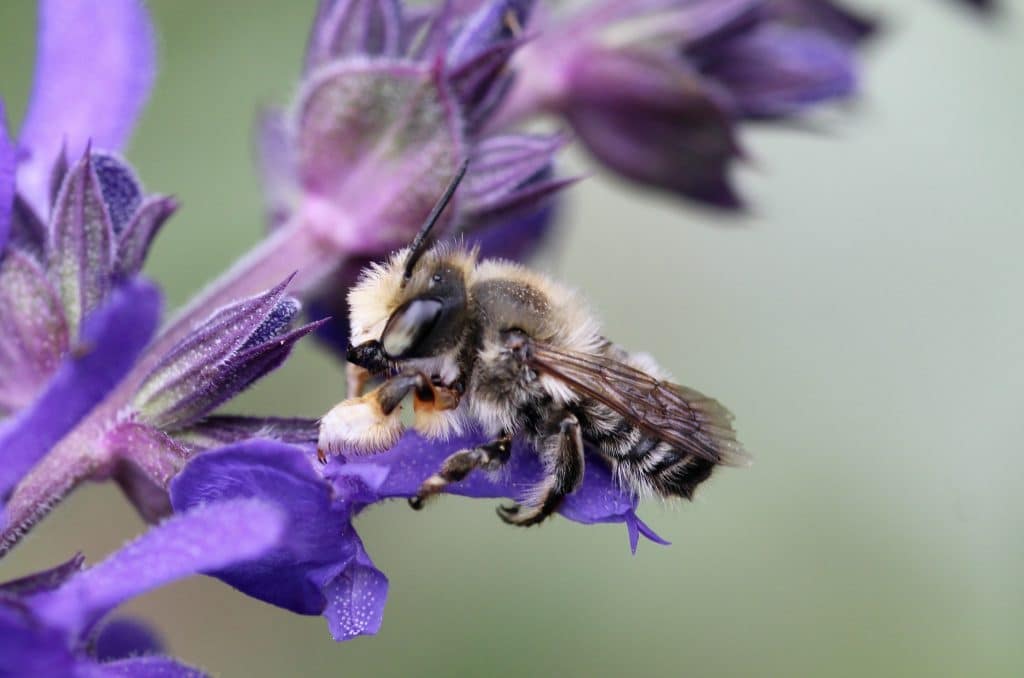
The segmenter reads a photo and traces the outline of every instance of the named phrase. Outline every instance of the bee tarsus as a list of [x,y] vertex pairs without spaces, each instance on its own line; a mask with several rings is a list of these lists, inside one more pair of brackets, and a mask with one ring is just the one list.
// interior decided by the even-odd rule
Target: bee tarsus
[[450,483],[461,481],[474,469],[496,470],[507,462],[511,454],[512,437],[508,435],[502,436],[486,444],[474,448],[461,450],[446,458],[437,472],[422,483],[416,495],[408,501],[414,509],[420,510],[428,499],[440,492]]

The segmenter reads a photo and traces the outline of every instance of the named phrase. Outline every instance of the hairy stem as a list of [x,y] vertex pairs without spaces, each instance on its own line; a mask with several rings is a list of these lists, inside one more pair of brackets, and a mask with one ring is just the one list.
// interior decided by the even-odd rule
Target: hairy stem
[[84,433],[76,429],[40,461],[18,485],[7,504],[5,519],[0,537],[0,558],[12,549],[28,531],[85,479],[94,475],[106,465],[101,452],[95,450]]

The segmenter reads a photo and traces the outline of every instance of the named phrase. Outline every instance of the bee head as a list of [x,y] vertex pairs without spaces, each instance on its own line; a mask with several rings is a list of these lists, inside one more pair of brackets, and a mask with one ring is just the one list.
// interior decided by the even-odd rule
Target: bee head
[[467,276],[475,262],[475,252],[467,252],[464,248],[444,245],[428,247],[427,242],[430,231],[441,215],[466,171],[464,162],[410,246],[392,255],[388,262],[367,268],[349,294],[351,340],[353,347],[349,352],[348,360],[373,372],[382,372],[399,361],[439,356],[457,348],[462,340],[467,318]]

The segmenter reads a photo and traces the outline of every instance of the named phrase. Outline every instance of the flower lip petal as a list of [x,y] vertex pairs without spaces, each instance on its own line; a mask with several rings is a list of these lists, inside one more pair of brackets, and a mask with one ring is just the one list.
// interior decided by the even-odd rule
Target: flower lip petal
[[[180,512],[205,501],[254,496],[276,502],[289,514],[284,543],[258,561],[218,571],[215,575],[244,593],[301,614],[324,614],[336,640],[344,640],[358,634],[372,633],[378,630],[386,596],[386,578],[373,567],[351,525],[353,502],[347,487],[337,492],[314,468],[312,450],[274,441],[256,439],[208,451],[194,458],[170,485],[173,507]],[[359,476],[359,498],[369,498],[381,474],[367,473]]]
[[268,502],[252,499],[239,499],[231,501],[207,503],[175,516],[154,527],[103,561],[71,578],[59,588],[28,599],[39,618],[56,628],[62,628],[73,638],[85,633],[108,612],[127,600],[155,588],[198,573],[217,569],[258,557],[274,547],[282,537],[285,524],[284,517],[279,509]]
[[67,356],[54,375],[46,389],[33,404],[5,422],[0,433],[0,455],[5,461],[0,467],[0,500],[4,500],[26,472],[112,389],[134,364],[136,358],[155,332],[159,318],[160,296],[154,285],[141,281],[135,281],[115,290],[104,304],[84,320],[78,352]]
[[[375,500],[414,496],[423,481],[437,470],[448,455],[460,449],[471,448],[488,441],[479,431],[455,437],[443,442],[427,440],[415,432],[408,432],[390,451],[374,456],[370,462],[345,461],[342,457],[331,460],[325,470],[325,476],[339,489],[352,475],[365,475],[364,466],[383,467],[390,470],[375,493]],[[599,457],[588,453],[583,482],[580,487],[566,498],[558,510],[565,518],[584,524],[624,522],[629,530],[636,519],[637,499],[619,488],[606,465]],[[520,502],[543,477],[542,463],[539,456],[524,442],[518,439],[513,444],[512,457],[498,474],[475,471],[461,481],[448,485],[446,493],[478,498],[508,498]],[[638,532],[657,542],[656,535],[645,526],[642,530],[637,523]]]
[[31,99],[20,136],[21,145],[32,153],[19,170],[19,187],[37,213],[45,216],[48,212],[48,184],[50,170],[64,142],[70,157],[78,157],[90,138],[99,149],[119,150],[126,141],[152,85],[155,69],[155,46],[151,24],[143,3],[138,0],[105,0],[101,4],[85,0],[43,0],[40,4],[37,63]]

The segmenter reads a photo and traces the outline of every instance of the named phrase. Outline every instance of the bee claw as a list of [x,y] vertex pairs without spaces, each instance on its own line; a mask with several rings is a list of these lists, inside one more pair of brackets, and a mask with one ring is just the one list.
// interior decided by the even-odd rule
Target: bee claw
[[323,448],[318,447],[316,451],[317,457],[320,464],[326,465],[328,461],[328,456],[326,452]]
[[408,499],[408,503],[410,507],[414,510],[419,511],[423,509],[425,504],[425,497],[418,493],[417,495]]
[[511,505],[500,505],[496,508],[496,512],[499,518],[504,522],[508,524],[516,524],[515,519],[516,516],[519,512],[521,507],[515,503]]

